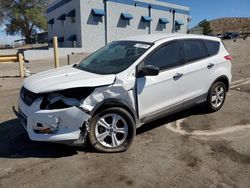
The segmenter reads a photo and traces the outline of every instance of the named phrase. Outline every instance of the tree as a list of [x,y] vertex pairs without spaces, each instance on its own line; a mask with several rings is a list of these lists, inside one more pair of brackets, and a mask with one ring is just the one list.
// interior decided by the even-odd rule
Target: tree
[[8,0],[9,3],[6,3],[4,7],[5,9],[3,13],[5,19],[4,19],[6,27],[5,32],[10,35],[20,34],[25,37],[26,41],[27,44],[31,43],[31,35],[38,29],[42,30],[46,30],[47,28],[47,21],[45,16],[45,12],[48,2],[48,0]]
[[6,8],[10,5],[10,1],[8,0],[1,0],[0,7],[0,24],[1,26],[3,22],[5,17],[6,12]]
[[203,33],[204,35],[208,35],[213,32],[212,31],[212,30],[210,26],[210,22],[205,19],[199,23],[198,26],[203,28]]

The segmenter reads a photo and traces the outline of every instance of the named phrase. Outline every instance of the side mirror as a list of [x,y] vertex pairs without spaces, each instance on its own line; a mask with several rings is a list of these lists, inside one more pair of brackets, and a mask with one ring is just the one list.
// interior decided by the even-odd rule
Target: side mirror
[[158,67],[151,65],[146,65],[144,66],[140,69],[138,73],[138,77],[147,76],[157,76],[159,74],[160,70]]

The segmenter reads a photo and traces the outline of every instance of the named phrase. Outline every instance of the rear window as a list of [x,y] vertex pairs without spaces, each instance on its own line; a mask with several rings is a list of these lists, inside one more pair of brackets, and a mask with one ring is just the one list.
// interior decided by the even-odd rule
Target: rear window
[[212,41],[206,40],[204,41],[207,48],[208,52],[210,56],[216,55],[219,51],[220,45],[220,43],[216,41]]
[[191,39],[193,40],[184,40],[184,46],[186,58],[187,62],[195,61],[203,58],[208,56],[207,51],[203,42],[203,40]]

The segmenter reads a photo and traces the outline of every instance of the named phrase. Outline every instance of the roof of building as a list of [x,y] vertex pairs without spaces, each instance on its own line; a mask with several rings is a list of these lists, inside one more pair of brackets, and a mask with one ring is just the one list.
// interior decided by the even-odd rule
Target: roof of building
[[177,38],[175,39],[182,38],[196,38],[215,40],[219,41],[221,39],[214,37],[202,35],[188,34],[148,34],[146,35],[141,35],[129,37],[121,39],[119,40],[122,41],[136,41],[152,43],[158,41],[170,38]]
[[[150,7],[153,9],[155,9],[165,11],[169,11],[173,9],[174,9],[176,13],[185,14],[189,15],[190,8],[186,6],[179,5],[170,3],[168,3],[164,0],[139,0],[105,0],[114,3],[116,3],[128,5],[137,6],[146,8]],[[49,13],[61,7],[70,2],[72,2],[72,0],[56,0],[49,4],[47,11],[47,13]]]

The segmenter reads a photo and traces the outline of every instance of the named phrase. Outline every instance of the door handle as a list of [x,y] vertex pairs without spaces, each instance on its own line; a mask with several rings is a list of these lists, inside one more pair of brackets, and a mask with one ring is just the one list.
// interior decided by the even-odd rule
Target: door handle
[[175,81],[180,79],[183,75],[182,73],[177,73],[177,74],[173,76],[173,78]]
[[207,68],[210,69],[214,67],[214,64],[213,63],[209,63],[211,64],[207,65]]

